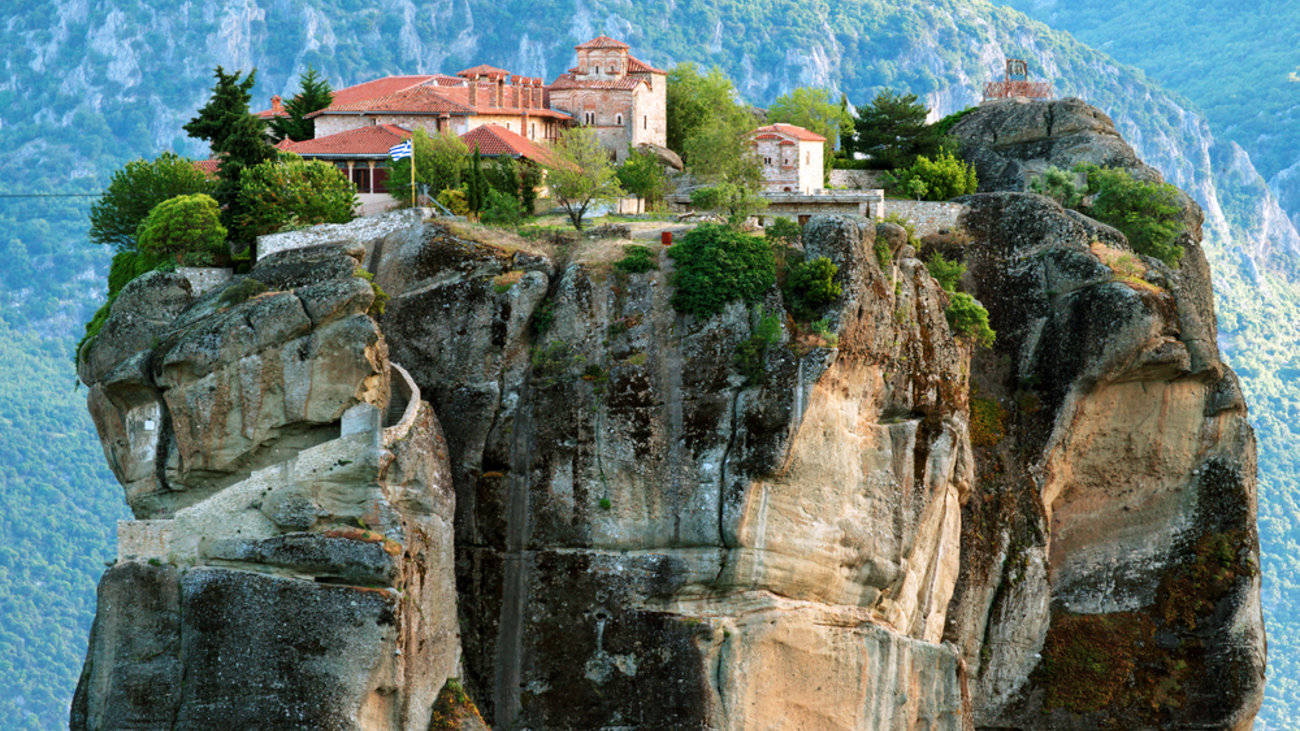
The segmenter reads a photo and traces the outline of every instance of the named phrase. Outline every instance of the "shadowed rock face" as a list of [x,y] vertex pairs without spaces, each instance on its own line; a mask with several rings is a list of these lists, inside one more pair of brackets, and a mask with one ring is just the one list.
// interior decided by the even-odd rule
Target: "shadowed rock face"
[[[221,290],[196,299],[181,278],[153,273],[122,290],[101,336],[82,352],[81,371],[108,458],[140,520],[123,526],[120,563],[105,574],[90,650],[72,713],[73,728],[421,729],[436,717],[478,722],[449,676],[460,676],[495,728],[746,729],[1247,728],[1261,699],[1263,652],[1258,593],[1253,440],[1235,378],[1218,357],[1208,272],[1195,234],[1178,271],[1132,254],[1120,233],[1019,189],[1035,166],[1084,159],[1145,170],[1096,110],[1071,102],[988,104],[957,125],[991,192],[964,198],[963,232],[942,245],[969,265],[964,285],[986,305],[998,337],[993,350],[976,350],[949,330],[943,293],[898,227],[850,217],[816,217],[804,230],[805,255],[832,259],[841,293],[824,312],[831,341],[793,329],[778,289],[702,321],[671,308],[673,260],[658,251],[659,271],[625,275],[591,242],[552,256],[503,248],[430,222],[356,231],[355,242],[279,251]],[[781,337],[743,372],[744,349],[766,315],[781,323]],[[371,317],[372,287],[354,274],[363,258],[392,299],[384,316]],[[297,235],[347,239],[348,227]],[[883,267],[873,250],[878,240],[893,256]]]

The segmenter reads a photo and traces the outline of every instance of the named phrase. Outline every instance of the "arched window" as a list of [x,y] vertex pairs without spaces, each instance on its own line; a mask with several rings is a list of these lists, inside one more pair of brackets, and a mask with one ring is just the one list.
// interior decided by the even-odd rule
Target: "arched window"
[[610,64],[608,67],[608,73],[611,75],[616,75],[618,66],[614,64]]
[[621,113],[615,115],[615,121],[617,126],[623,126],[623,116]]
[[648,129],[648,115],[643,115],[643,130]]
[[805,151],[805,164],[810,164],[810,153],[809,151]]

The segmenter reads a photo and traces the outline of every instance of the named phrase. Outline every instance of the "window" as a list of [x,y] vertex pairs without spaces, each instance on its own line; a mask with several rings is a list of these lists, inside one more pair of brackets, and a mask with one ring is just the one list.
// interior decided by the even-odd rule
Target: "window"
[[623,114],[616,114],[615,120],[616,126],[623,126]]
[[772,165],[772,158],[769,156],[765,156],[764,159],[764,164],[768,166]]
[[534,140],[536,137],[535,123],[531,123],[530,126],[529,137]]
[[643,130],[648,129],[648,117],[647,115],[643,115]]
[[584,114],[584,118],[585,124],[590,125],[594,125],[596,120],[596,115],[594,111],[585,111]]
[[608,68],[608,73],[611,75],[617,75],[617,65],[611,64]]
[[805,164],[810,164],[810,152],[806,151],[805,152]]

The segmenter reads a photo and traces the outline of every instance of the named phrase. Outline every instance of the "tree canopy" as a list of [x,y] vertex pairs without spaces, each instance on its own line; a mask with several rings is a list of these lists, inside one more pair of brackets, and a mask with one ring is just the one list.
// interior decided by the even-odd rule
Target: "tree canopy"
[[633,149],[617,172],[618,180],[623,190],[650,205],[663,198],[669,190],[669,182],[663,168],[663,164],[654,152]]
[[852,150],[864,154],[876,169],[900,169],[909,167],[921,154],[932,158],[938,153],[942,137],[936,127],[925,124],[929,111],[913,93],[902,95],[886,88],[875,96],[871,104],[859,107],[854,124],[855,131]]
[[272,118],[268,124],[276,140],[288,139],[300,141],[314,138],[314,119],[308,119],[307,115],[328,107],[333,101],[332,89],[328,81],[318,75],[315,69],[309,66],[306,72],[300,76],[300,90],[294,97],[283,104],[284,112],[289,116]]
[[769,123],[787,123],[802,127],[825,137],[824,159],[830,161],[839,144],[841,132],[852,127],[853,119],[842,96],[840,103],[833,101],[827,89],[814,87],[798,87],[777,98],[767,110],[767,118]]
[[165,152],[152,161],[142,159],[129,162],[122,168],[113,173],[111,181],[101,196],[91,207],[89,238],[95,243],[111,245],[117,251],[128,251],[136,249],[138,232],[141,224],[157,204],[179,195],[214,192],[215,184],[189,159],[170,152]]
[[224,252],[227,232],[220,222],[220,209],[215,199],[205,194],[176,196],[155,206],[142,225],[139,240],[139,247],[142,253],[152,256],[174,256],[179,263],[198,266],[211,264],[215,255]]
[[690,140],[707,129],[720,126],[729,129],[751,129],[755,126],[753,116],[739,100],[731,81],[717,66],[702,74],[693,62],[676,65],[668,74],[666,97],[667,147],[683,156],[688,165],[692,164]]
[[255,236],[276,232],[287,226],[304,226],[322,223],[344,223],[351,220],[358,201],[355,187],[335,165],[319,160],[306,161],[293,154],[283,154],[278,158],[265,161],[244,170],[241,176],[239,196],[241,213],[240,227],[250,235]]
[[[427,186],[430,195],[436,197],[446,190],[460,188],[467,165],[469,149],[459,136],[450,132],[443,132],[431,137],[424,129],[416,127],[412,135],[416,182]],[[390,163],[386,189],[394,198],[405,201],[410,199],[410,185],[412,157]]]
[[574,127],[563,132],[552,151],[552,160],[546,165],[548,186],[553,197],[564,208],[575,228],[581,231],[583,217],[593,203],[613,201],[622,194],[614,166],[608,153],[591,130],[584,127]]

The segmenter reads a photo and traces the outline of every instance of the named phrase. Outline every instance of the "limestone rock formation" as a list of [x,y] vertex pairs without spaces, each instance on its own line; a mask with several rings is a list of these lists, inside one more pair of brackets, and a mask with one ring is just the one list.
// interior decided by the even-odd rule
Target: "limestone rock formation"
[[[126,287],[80,365],[107,456],[140,520],[122,526],[121,561],[104,576],[90,650],[73,711],[73,727],[418,729],[481,724],[471,696],[494,729],[827,729],[1248,728],[1261,697],[1264,654],[1254,517],[1254,443],[1236,378],[1218,357],[1210,279],[1194,232],[1178,270],[1134,254],[1120,233],[1022,189],[1033,170],[1086,158],[1151,176],[1098,112],[1077,102],[1007,103],[977,109],[956,126],[989,191],[963,199],[962,231],[938,243],[969,266],[963,285],[988,307],[998,338],[990,351],[953,334],[946,312],[952,298],[933,280],[903,228],[852,217],[815,217],[802,232],[805,256],[830,258],[841,292],[828,307],[822,336],[790,319],[780,288],[701,320],[672,307],[674,259],[656,251],[657,270],[629,275],[613,266],[609,244],[587,239],[544,245],[416,219],[308,232],[220,290],[195,298],[182,279],[155,273]],[[392,299],[382,315],[371,313],[372,285],[356,275],[362,262]],[[776,322],[777,343],[754,340]]]
[[91,389],[89,404],[109,461],[139,519],[119,526],[119,562],[103,577],[87,660],[72,709],[73,729],[271,728],[425,729],[437,691],[457,670],[459,645],[451,552],[454,499],[441,427],[409,377],[387,360],[384,339],[368,311],[374,298],[371,285],[357,276],[363,247],[337,245],[290,251],[266,259],[248,275],[202,297],[192,297],[185,279],[155,272],[125,288],[100,335],[82,353],[81,372]]

